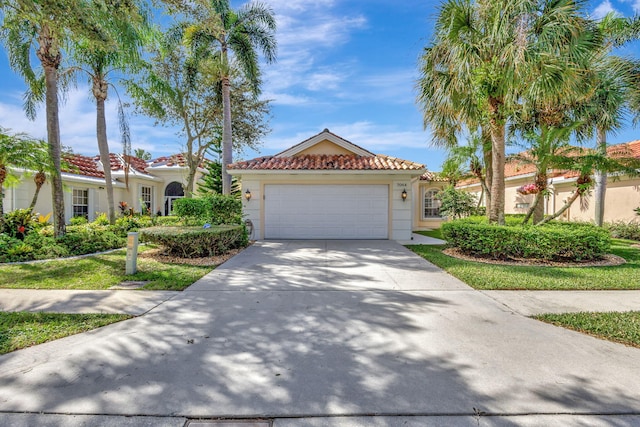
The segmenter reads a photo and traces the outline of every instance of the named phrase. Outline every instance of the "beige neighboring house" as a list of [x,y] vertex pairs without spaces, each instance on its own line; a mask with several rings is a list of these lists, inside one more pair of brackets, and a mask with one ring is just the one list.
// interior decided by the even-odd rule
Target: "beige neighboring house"
[[414,213],[413,230],[426,230],[439,228],[443,222],[448,219],[441,216],[440,209],[440,202],[435,196],[448,185],[448,181],[440,176],[436,173],[427,171],[413,182],[413,192],[416,196],[414,199]]
[[[604,222],[625,221],[640,221],[640,217],[635,214],[634,209],[640,207],[640,178],[610,174],[608,178],[605,200]],[[532,165],[522,164],[516,161],[511,161],[506,164],[505,171],[505,214],[522,214],[527,212],[534,199],[534,194],[519,194],[518,189],[523,186],[534,182],[535,169]],[[552,214],[561,208],[574,191],[578,176],[575,172],[559,171],[555,170],[548,173],[548,182],[550,193],[544,200],[545,214]],[[593,222],[595,217],[593,189],[590,195],[584,198],[582,202],[578,200],[559,218],[560,220]],[[615,145],[608,147],[609,153],[622,153],[626,156],[630,155],[640,159],[640,140],[627,143]],[[458,188],[464,189],[479,196],[481,192],[480,184],[476,181],[458,184]]]
[[[140,212],[145,208],[164,216],[171,212],[173,201],[184,196],[182,185],[186,180],[188,169],[182,154],[157,158],[148,162],[139,158],[131,157],[128,177],[125,183],[125,158],[119,154],[110,154],[111,170],[115,204],[117,214],[119,202],[124,202],[136,212]],[[103,166],[98,156],[93,157],[71,154],[64,157],[69,166],[62,174],[64,191],[65,219],[68,223],[73,216],[83,216],[91,221],[99,214],[107,211],[107,199]],[[35,190],[35,184],[28,171],[16,170],[21,176],[20,182],[17,186],[5,189],[4,204],[5,212],[29,207]],[[52,212],[52,197],[50,184],[47,180],[40,192],[34,211],[45,215]],[[199,169],[196,176],[196,182],[204,174],[204,169]]]
[[320,133],[278,154],[235,163],[228,166],[229,173],[242,179],[243,191],[243,213],[253,226],[252,238],[260,240],[265,239],[380,239],[409,240],[414,226],[414,189],[420,176],[426,172],[423,165],[409,161],[374,153],[352,143],[326,129]]

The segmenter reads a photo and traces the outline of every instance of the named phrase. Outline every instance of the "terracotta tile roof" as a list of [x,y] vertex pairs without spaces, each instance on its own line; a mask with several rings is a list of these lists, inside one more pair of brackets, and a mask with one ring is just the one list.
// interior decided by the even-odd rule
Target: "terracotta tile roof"
[[68,173],[91,177],[102,178],[104,179],[104,173],[100,170],[99,170],[96,162],[93,158],[76,154],[64,153],[62,158],[67,167],[63,167],[61,171]]
[[420,176],[419,180],[423,181],[438,182],[446,182],[447,180],[446,178],[442,177],[439,173],[428,171],[425,172],[425,173]]
[[[112,171],[124,171],[125,165],[124,163],[127,156],[122,155],[113,153],[110,153],[110,167]],[[148,174],[146,170],[148,166],[146,161],[133,156],[129,156],[130,162],[130,167],[139,173]],[[97,155],[92,158],[96,162],[100,162],[100,157],[101,156]]]
[[246,161],[237,162],[228,166],[228,169],[239,170],[419,170],[425,167],[420,164],[384,155],[363,156],[351,155],[301,155],[303,156],[285,157],[266,156]]
[[183,153],[173,155],[169,156],[163,156],[156,159],[151,162],[151,166],[158,166],[162,165],[172,167],[170,166],[175,166],[186,167],[186,159]]
[[[626,143],[613,145],[607,147],[608,156],[613,157],[634,157],[640,159],[640,139]],[[514,159],[510,159],[505,165],[505,178],[515,177],[521,175],[534,174],[536,171],[533,165],[524,163]],[[559,177],[568,178],[579,177],[579,172],[575,171],[561,171],[557,170],[548,173],[549,178]],[[478,182],[478,179],[467,179],[458,183],[458,185],[470,185]],[[592,149],[583,149],[581,151],[586,152],[592,151]],[[526,155],[526,153],[520,153],[520,155]]]

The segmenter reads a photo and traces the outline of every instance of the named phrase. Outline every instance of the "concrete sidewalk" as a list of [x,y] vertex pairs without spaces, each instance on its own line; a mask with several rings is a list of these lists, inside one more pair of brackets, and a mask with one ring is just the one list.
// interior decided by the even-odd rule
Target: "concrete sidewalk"
[[586,312],[640,311],[640,290],[625,290],[603,291],[592,290],[576,291],[522,291],[494,290],[481,292],[502,304],[514,312],[527,316],[550,313]]
[[173,291],[148,291],[126,290],[55,290],[15,289],[0,289],[0,311],[14,312],[19,311],[69,313],[120,313],[138,316],[143,314],[181,293]]

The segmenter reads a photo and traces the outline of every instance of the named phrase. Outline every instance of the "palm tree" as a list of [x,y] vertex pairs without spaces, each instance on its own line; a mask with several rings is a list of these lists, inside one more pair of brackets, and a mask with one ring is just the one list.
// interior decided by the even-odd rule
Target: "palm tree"
[[272,9],[263,3],[248,3],[236,11],[232,9],[228,0],[195,0],[198,10],[194,16],[198,20],[184,28],[184,38],[195,54],[194,58],[215,58],[218,65],[219,75],[222,86],[223,119],[222,162],[223,194],[231,194],[231,177],[227,172],[227,165],[233,162],[231,102],[231,77],[233,68],[231,54],[244,77],[248,81],[255,96],[260,94],[260,72],[256,49],[260,50],[269,64],[276,59],[276,41],[275,37],[276,23]]
[[[107,195],[108,217],[111,224],[115,223],[116,217],[109,149],[106,129],[105,104],[110,86],[115,89],[114,85],[109,80],[110,75],[115,71],[122,71],[128,69],[135,69],[139,59],[139,53],[143,40],[140,32],[141,26],[146,24],[146,18],[143,9],[133,1],[131,11],[123,22],[115,17],[102,25],[111,27],[110,30],[120,34],[117,44],[104,47],[96,45],[87,39],[81,41],[75,44],[73,55],[75,61],[80,64],[77,69],[83,71],[88,76],[96,103],[96,131],[100,159],[105,177],[105,186]],[[120,111],[119,118],[124,118],[122,101],[119,101],[118,106]],[[119,128],[128,130],[128,126],[121,124]],[[123,140],[127,139],[129,135],[123,135]]]
[[36,187],[30,206],[30,210],[34,209],[38,199],[39,193],[42,187],[46,182],[47,176],[52,174],[54,170],[47,147],[46,141],[41,140],[37,140],[31,153],[31,157],[32,163],[29,167],[34,169],[35,173],[33,179]]
[[[627,114],[633,112],[638,117],[640,111],[637,107],[640,103],[640,65],[635,61],[612,55],[611,51],[615,44],[620,44],[623,36],[627,42],[634,35],[632,30],[635,22],[609,14],[599,23],[600,29],[607,37],[603,44],[593,53],[590,81],[593,88],[592,95],[583,112],[586,120],[595,129],[596,139],[596,149],[603,156],[607,156],[607,134],[620,128]],[[597,226],[603,226],[607,180],[607,175],[603,170],[595,169],[595,192],[594,196],[595,214],[594,220]]]
[[[58,92],[59,72],[62,62],[65,44],[82,37],[98,44],[108,45],[113,42],[115,35],[105,31],[99,24],[117,15],[124,17],[129,11],[129,2],[112,2],[101,0],[66,0],[35,2],[19,0],[2,0],[0,4],[3,14],[1,37],[7,49],[11,67],[22,76],[35,97],[44,97],[47,121],[47,138],[51,160],[54,168],[51,178],[52,184],[54,235],[59,237],[65,234],[64,201],[61,174],[61,153]],[[31,56],[34,51],[43,69],[44,84],[32,67]],[[27,109],[28,114],[34,113],[32,109]]]
[[[504,178],[506,134],[506,124],[513,116],[522,100],[525,89],[531,94],[540,95],[532,91],[544,91],[553,81],[539,80],[534,88],[530,86],[531,74],[543,69],[548,77],[558,62],[552,55],[568,42],[580,42],[579,37],[584,28],[584,20],[580,18],[579,4],[572,0],[477,0],[449,0],[441,7],[435,30],[434,40],[422,60],[422,78],[420,83],[423,111],[434,108],[433,113],[425,113],[425,123],[441,128],[461,120],[479,125],[490,136],[492,173],[489,221],[504,224],[505,189]],[[426,87],[434,82],[438,85],[435,90]]]
[[38,141],[31,138],[25,134],[21,133],[17,134],[11,134],[9,130],[0,128],[0,223],[4,214],[4,207],[3,203],[4,197],[4,186],[9,181],[17,181],[15,175],[11,172],[10,167],[16,167],[28,169],[33,167],[36,162],[34,155],[38,150]]

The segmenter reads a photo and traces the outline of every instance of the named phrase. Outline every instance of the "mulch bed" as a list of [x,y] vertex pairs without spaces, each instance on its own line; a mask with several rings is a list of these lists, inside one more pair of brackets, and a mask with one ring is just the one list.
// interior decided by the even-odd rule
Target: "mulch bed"
[[143,258],[150,258],[163,263],[184,264],[198,266],[217,266],[225,262],[243,250],[244,249],[234,249],[224,254],[210,257],[190,258],[185,258],[164,254],[162,248],[157,248],[139,254],[138,257]]
[[588,267],[615,266],[627,263],[624,258],[611,254],[605,255],[602,259],[598,260],[579,262],[580,261],[568,262],[551,261],[532,259],[518,259],[500,260],[484,257],[470,255],[464,253],[457,248],[449,248],[442,250],[446,255],[463,260],[499,265],[520,266],[558,267]]

